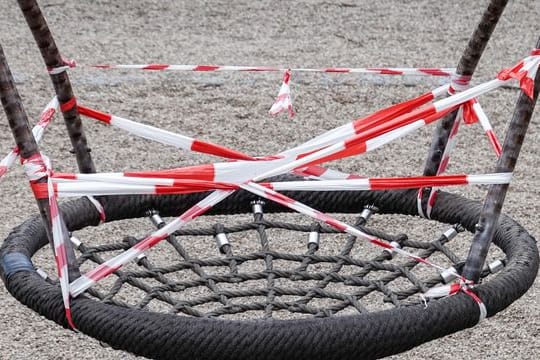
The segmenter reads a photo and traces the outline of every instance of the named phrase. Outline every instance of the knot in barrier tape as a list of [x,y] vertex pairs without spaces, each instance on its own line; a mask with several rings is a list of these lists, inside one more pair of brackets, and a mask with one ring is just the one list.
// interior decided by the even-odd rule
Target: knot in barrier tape
[[472,281],[459,276],[460,281],[449,285],[440,286],[432,288],[425,293],[421,295],[422,299],[425,301],[426,298],[439,298],[454,295],[460,292],[462,292],[467,295],[478,305],[479,309],[479,316],[478,323],[484,320],[487,316],[487,308],[483,302],[473,290],[475,283]]
[[456,92],[460,92],[468,89],[469,88],[469,84],[472,77],[473,76],[467,75],[453,74],[451,78],[451,81],[448,93],[452,95]]
[[27,176],[30,181],[36,181],[51,175],[52,171],[51,172],[50,161],[45,155],[38,153],[28,158],[21,159],[21,161]]
[[534,90],[534,80],[540,64],[540,49],[533,49],[530,55],[512,67],[501,70],[497,75],[498,80],[503,80],[515,79],[520,82],[520,87],[527,96],[532,99]]
[[76,66],[76,61],[73,59],[68,59],[62,58],[61,63],[62,61],[62,65],[57,67],[47,68],[48,73],[51,75],[56,75],[64,72],[71,68],[77,67]]

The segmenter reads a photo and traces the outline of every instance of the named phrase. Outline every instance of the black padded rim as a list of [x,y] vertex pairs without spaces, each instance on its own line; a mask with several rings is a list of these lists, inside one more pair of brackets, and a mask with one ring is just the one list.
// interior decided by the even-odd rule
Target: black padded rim
[[[423,343],[475,325],[479,317],[479,308],[468,295],[457,295],[430,302],[428,307],[418,306],[399,308],[368,314],[319,319],[256,321],[230,321],[219,319],[205,319],[147,312],[107,305],[83,296],[73,300],[72,307],[74,321],[80,331],[108,344],[113,347],[151,358],[170,359],[283,359],[371,359],[401,352]],[[34,253],[47,242],[40,218],[34,217],[13,230],[0,249],[0,272],[9,292],[22,303],[50,319],[66,327],[61,294],[59,288],[42,279],[34,270],[23,268],[7,274],[4,268],[5,260],[14,254],[21,254],[29,260]],[[487,282],[477,287],[477,293],[484,302],[490,316],[502,310],[525,293],[537,275],[539,259],[535,241],[518,223],[506,216],[501,216],[494,241],[506,254],[508,262],[506,268]],[[290,194],[295,198],[323,211],[334,212],[359,212],[365,204],[374,204],[384,213],[396,213],[416,215],[416,192],[414,191],[298,193]],[[109,220],[144,216],[146,210],[157,209],[165,216],[174,216],[205,195],[197,194],[186,196],[131,196],[102,198]],[[432,215],[435,220],[451,224],[459,223],[469,230],[473,230],[482,204],[442,191]],[[87,200],[81,199],[64,204],[62,210],[68,227],[73,230],[99,224],[98,214]],[[250,211],[250,201],[257,198],[244,192],[238,192],[214,209],[213,213],[237,213]],[[269,204],[264,208],[267,212],[284,210],[277,205]]]

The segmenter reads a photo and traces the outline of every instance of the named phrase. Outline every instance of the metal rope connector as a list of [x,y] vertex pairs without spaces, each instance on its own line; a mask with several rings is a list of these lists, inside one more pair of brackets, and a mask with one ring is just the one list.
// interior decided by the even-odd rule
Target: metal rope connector
[[321,225],[318,223],[314,223],[312,226],[308,236],[308,241],[307,246],[309,250],[313,245],[316,252],[319,248],[320,238],[320,233]]
[[496,260],[488,265],[489,271],[493,274],[501,270],[505,267],[505,261],[503,260]]
[[361,218],[364,219],[365,222],[367,222],[371,216],[375,213],[379,211],[379,209],[373,205],[369,205],[365,206],[360,215]]
[[383,248],[383,252],[385,252],[390,255],[390,259],[392,259],[395,253],[395,251],[394,249],[400,249],[402,248],[401,244],[395,241],[393,241],[389,244],[392,245],[393,249],[384,249]]
[[222,232],[218,233],[217,233],[214,238],[215,238],[216,244],[218,246],[219,250],[222,254],[225,254],[226,253],[225,246],[230,246],[230,243],[226,234]]
[[443,236],[449,241],[453,239],[461,232],[465,231],[465,228],[459,224],[456,224],[443,233]]
[[42,269],[40,268],[36,268],[36,271],[39,276],[43,279],[46,280],[48,277],[47,273]]
[[160,217],[159,213],[155,210],[150,210],[146,212],[146,216],[148,216],[155,227],[159,229],[160,228],[164,226],[165,224],[164,220]]
[[70,240],[73,245],[75,248],[75,249],[79,250],[79,249],[82,244],[82,243],[78,238],[74,236],[70,236]]
[[265,205],[265,201],[261,200],[255,200],[251,202],[252,210],[254,214],[255,215],[259,214],[263,214],[263,206]]
[[459,277],[458,272],[458,270],[454,267],[453,266],[443,270],[440,274],[440,275],[444,283],[447,284]]

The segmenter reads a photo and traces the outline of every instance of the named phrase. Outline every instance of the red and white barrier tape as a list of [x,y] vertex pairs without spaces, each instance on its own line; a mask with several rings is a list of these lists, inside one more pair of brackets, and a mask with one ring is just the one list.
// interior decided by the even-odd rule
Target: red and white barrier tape
[[289,70],[293,72],[309,72],[332,73],[347,73],[366,74],[389,75],[435,76],[450,77],[454,72],[455,68],[403,68],[381,67],[354,68],[344,67],[303,68],[287,68],[263,66],[242,66],[220,65],[185,65],[163,64],[106,64],[104,65],[94,65],[91,67],[102,69],[131,69],[142,70],[165,71],[183,71],[206,72],[226,72],[230,71],[249,72],[283,72]]
[[[296,168],[321,163],[367,152],[382,146],[408,134],[438,119],[443,116],[453,108],[443,110],[437,113],[432,105],[420,110],[401,116],[391,121],[387,122],[384,126],[376,127],[362,134],[353,136],[348,139],[327,147],[285,164],[275,169],[262,174],[254,179],[257,181],[274,176],[286,173]],[[424,118],[423,118],[425,114],[430,114]]]
[[[498,139],[494,132],[487,116],[480,105],[477,99],[474,98],[463,103],[459,109],[451,130],[436,175],[442,175],[446,170],[450,160],[450,156],[457,143],[457,137],[459,126],[462,121],[466,124],[472,124],[476,122],[480,123],[497,156],[500,156],[502,148]],[[419,189],[418,198],[418,214],[423,217],[431,218],[431,212],[435,203],[437,195],[437,187],[431,188],[427,203],[425,215],[422,206],[423,188]]]
[[68,273],[68,264],[67,257],[66,242],[69,242],[69,233],[59,212],[56,194],[55,193],[50,175],[47,182],[50,213],[52,228],[52,234],[54,247],[55,259],[60,283],[66,318],[70,327],[75,330],[76,328],[71,315],[70,300],[70,295],[69,291],[70,287],[70,281]]
[[477,118],[490,142],[497,157],[501,157],[500,156],[502,152],[502,147],[500,142],[494,131],[490,122],[486,114],[480,104],[476,99],[473,99],[473,104],[472,106]]
[[520,86],[523,92],[532,99],[533,98],[534,84],[534,80],[540,64],[540,49],[533,49],[528,57],[525,58],[512,67],[503,70],[496,76],[501,80],[517,79],[520,83]]
[[306,154],[343,140],[355,135],[360,134],[375,127],[380,126],[390,120],[406,113],[408,113],[424,105],[447,92],[448,85],[444,85],[434,90],[427,92],[417,97],[388,107],[326,132],[292,149],[282,152],[281,155],[286,156],[302,157]]
[[[450,159],[451,152],[453,151],[458,140],[458,133],[459,127],[463,118],[464,106],[462,105],[459,109],[448,138],[447,143],[443,152],[442,158],[436,173],[439,176],[443,174],[447,169]],[[424,211],[423,210],[419,202],[418,210],[420,215],[429,219],[431,218],[431,213],[436,200],[438,187],[431,187],[430,193],[428,198],[425,215],[420,211]],[[419,195],[419,200],[420,202],[423,190],[420,188]]]
[[[339,128],[338,131],[330,131],[322,135],[307,143],[286,151],[277,155],[282,157],[295,156],[301,156],[300,151],[307,151],[325,146],[329,143],[346,137],[364,130],[372,124],[376,125],[382,123],[395,115],[404,113],[422,105],[445,92],[447,87],[446,85],[435,90],[403,103],[397,104],[355,121]],[[217,150],[215,145],[204,147],[205,142],[187,137],[182,135],[178,135],[155,128],[148,125],[144,125],[112,115],[104,113],[79,105],[79,109],[81,114],[107,123],[118,126],[137,135],[159,141],[162,143],[176,146],[191,150],[203,150],[208,153],[219,156],[224,156],[230,158],[241,158],[255,160],[260,160],[238,152],[220,147]],[[312,168],[318,177],[327,178],[332,174],[332,176],[345,177],[355,177],[357,176],[325,170],[323,173],[321,168]],[[165,133],[167,140],[162,140],[162,135]],[[193,144],[199,144],[195,148]],[[224,166],[230,168],[230,164]],[[223,181],[229,181],[224,178]]]
[[83,195],[92,203],[99,215],[100,221],[100,223],[104,223],[106,220],[106,215],[105,210],[101,203],[91,195]]
[[27,158],[21,158],[21,163],[25,171],[26,175],[30,182],[34,182],[38,180],[42,179],[48,176],[49,172],[45,163],[40,153],[37,153]]
[[426,298],[431,299],[439,298],[454,295],[460,292],[462,292],[472,298],[479,307],[479,316],[478,323],[484,320],[487,316],[487,309],[485,305],[481,299],[472,290],[473,284],[470,282],[460,277],[459,282],[447,285],[432,288],[425,293],[420,296],[425,300]]
[[213,155],[231,159],[250,160],[255,159],[248,155],[242,153],[222,146],[192,138],[148,125],[143,124],[127,119],[95,110],[79,105],[77,105],[80,114],[91,118],[117,127],[143,138],[156,141],[166,145],[170,145],[181,149]]
[[456,92],[460,92],[465,90],[469,88],[470,81],[473,77],[469,75],[464,75],[454,74],[456,73],[452,74],[451,79],[450,85],[448,91],[450,95],[455,93]]
[[[368,148],[366,138],[371,138],[376,141],[371,144],[370,148],[375,148],[406,134],[429,122],[434,121],[461,104],[485,92],[492,90],[506,82],[497,79],[436,102],[432,105],[414,111],[399,117],[382,129],[373,130],[370,136],[356,137],[346,142],[341,142],[327,148],[318,151],[305,157],[253,177],[252,181],[258,181],[268,177],[280,174],[308,164],[314,161],[319,161],[326,156],[345,150],[351,150],[355,145],[360,145],[360,151],[357,147],[354,152],[365,152]],[[102,278],[107,276],[138,256],[145,250],[166,238],[173,232],[177,230],[187,222],[200,215],[234,192],[230,190],[217,190],[176,219],[167,225],[125,252],[107,261],[76,280],[71,285],[71,295],[77,296]],[[291,200],[287,200],[281,195],[251,182],[242,184],[245,189],[255,193],[262,189],[265,194],[272,194],[272,200],[290,204]],[[434,267],[440,270],[444,268],[397,248],[393,251],[412,257],[418,261]],[[344,224],[337,222],[325,215],[323,221],[328,222],[330,225],[343,228]],[[385,242],[381,242],[380,246],[393,247]],[[359,232],[354,227],[346,228],[353,232]],[[298,210],[302,207],[297,201],[296,203]]]
[[57,197],[52,178],[52,172],[50,162],[48,158],[39,152],[28,158],[20,158],[32,187],[37,186],[37,181],[46,178],[48,183],[44,184],[47,188],[46,195],[41,198],[48,198],[50,213],[50,217],[56,266],[60,283],[66,318],[69,325],[72,329],[76,329],[72,319],[70,305],[70,293],[69,295],[70,282],[68,274],[68,267],[66,247],[66,241],[69,241],[69,234],[58,209]]
[[[332,226],[368,240],[384,247],[414,258],[418,261],[434,267],[440,270],[444,269],[421,258],[379,240],[370,238],[368,234],[363,234],[357,229],[334,219],[272,190],[253,182],[299,168],[370,150],[385,144],[443,116],[460,105],[486,92],[494,89],[506,83],[512,76],[507,79],[496,79],[438,101],[428,106],[403,114],[383,125],[372,128],[364,133],[350,137],[343,141],[336,142],[332,145],[318,150],[301,158],[291,161],[286,158],[261,161],[260,164],[271,164],[272,169],[265,171],[266,166],[260,166],[250,174],[253,180],[240,184],[244,189],[309,215],[327,223]],[[71,285],[71,293],[76,296],[101,279],[133,259],[147,249],[164,239],[187,222],[200,215],[234,192],[233,190],[216,190],[172,222],[156,232],[125,252],[109,260],[75,281]],[[248,175],[236,174],[236,181]],[[211,178],[215,175],[212,167]],[[287,161],[284,165],[280,160]]]
[[[54,97],[46,106],[41,113],[40,118],[36,125],[32,128],[32,132],[35,139],[38,144],[41,140],[45,130],[51,122],[55,114],[58,110],[59,105],[56,97]],[[3,158],[0,162],[0,178],[6,173],[15,161],[19,155],[19,151],[18,147],[14,147],[7,156]]]
[[283,81],[277,97],[274,103],[268,112],[272,115],[276,115],[283,111],[287,110],[289,117],[293,117],[295,115],[293,110],[292,105],[291,93],[289,84],[291,75],[291,71],[287,70],[284,74]]
[[[112,195],[151,194],[155,195],[172,194],[182,194],[215,190],[237,190],[240,184],[199,180],[173,179],[164,177],[160,178],[153,178],[126,176],[121,173],[107,174],[56,174],[52,177],[54,194],[59,197],[74,197],[98,195]],[[512,178],[512,173],[495,173],[487,174],[406,177],[384,178],[370,178],[343,180],[295,181],[260,183],[261,186],[278,191],[351,191],[405,189],[436,186],[440,187],[447,186],[470,185],[509,184]],[[37,198],[44,198],[48,196],[49,188],[42,184],[33,184],[32,188]]]
[[51,75],[56,75],[64,72],[68,70],[69,69],[74,68],[77,66],[75,60],[71,59],[62,58],[62,66],[51,68],[47,68],[48,73]]
[[364,177],[355,174],[347,173],[337,170],[323,167],[318,165],[314,165],[303,168],[294,170],[295,173],[309,179],[320,180],[336,180],[355,179],[362,178]]

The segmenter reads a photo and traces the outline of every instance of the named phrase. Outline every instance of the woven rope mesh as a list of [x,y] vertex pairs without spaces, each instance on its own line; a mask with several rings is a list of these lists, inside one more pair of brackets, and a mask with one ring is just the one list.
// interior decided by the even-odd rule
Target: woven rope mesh
[[[444,282],[437,270],[400,255],[393,256],[381,248],[328,227],[322,226],[299,214],[275,214],[253,213],[242,215],[208,216],[177,232],[141,257],[100,282],[86,293],[106,303],[156,312],[175,313],[181,316],[216,317],[227,319],[284,319],[351,315],[422,303],[421,293]],[[465,232],[460,227],[404,215],[382,215],[374,212],[367,222],[361,214],[334,214],[339,218],[385,240],[397,242],[407,251],[447,268],[453,265],[458,271],[465,258],[472,234]],[[148,217],[114,222],[78,231],[72,234],[82,242],[77,251],[82,272],[88,271],[105,260],[124,251],[155,229]],[[505,257],[501,251],[493,246],[487,263]],[[454,227],[460,233],[450,240],[443,234]],[[116,234],[112,237],[99,236],[101,227]],[[491,272],[486,268],[482,277],[488,276]]]

